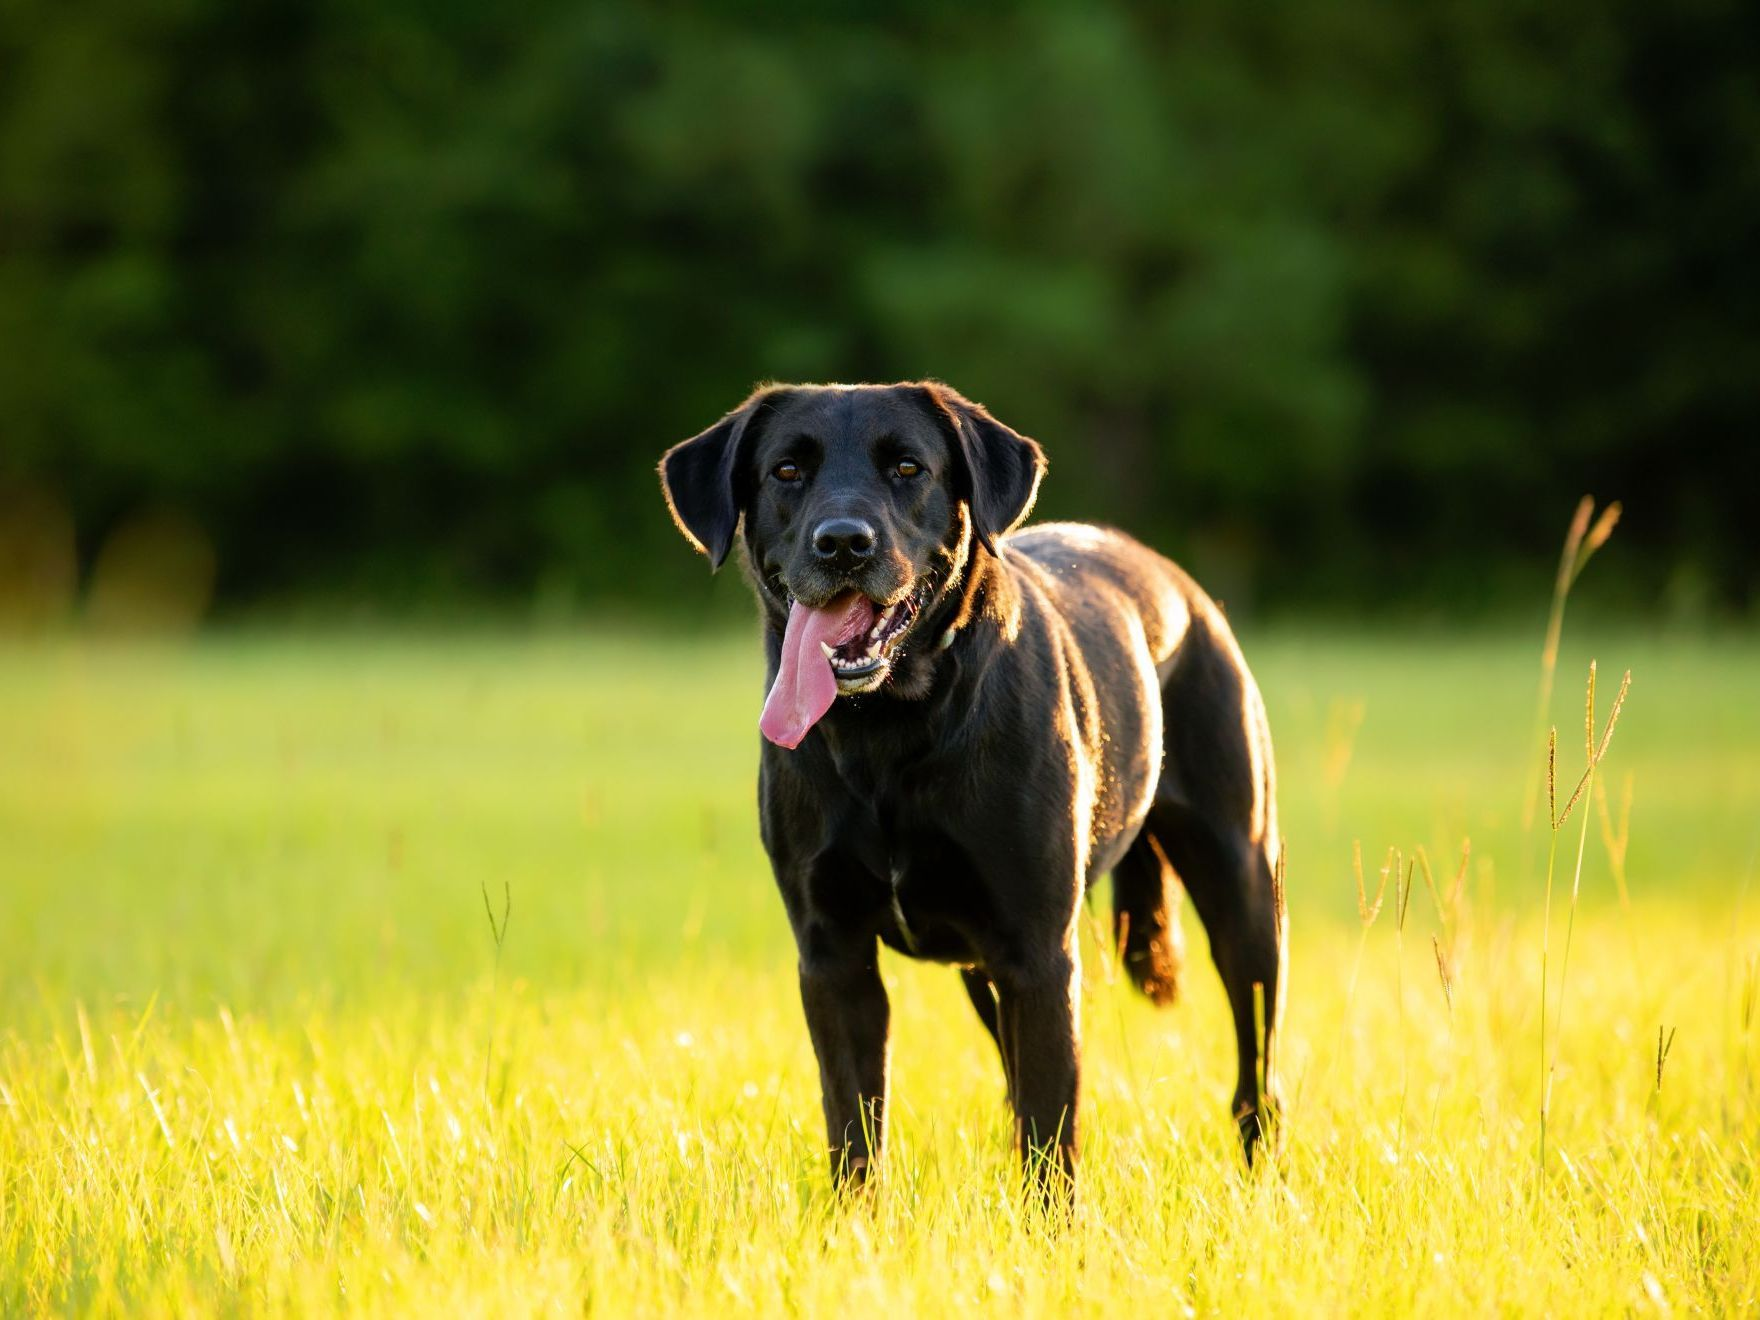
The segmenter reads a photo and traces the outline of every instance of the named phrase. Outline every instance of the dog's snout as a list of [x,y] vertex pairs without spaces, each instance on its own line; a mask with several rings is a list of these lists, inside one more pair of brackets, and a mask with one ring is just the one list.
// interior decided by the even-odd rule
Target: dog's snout
[[822,560],[853,563],[871,558],[875,550],[876,536],[872,524],[849,516],[824,520],[814,529],[813,546],[815,554]]

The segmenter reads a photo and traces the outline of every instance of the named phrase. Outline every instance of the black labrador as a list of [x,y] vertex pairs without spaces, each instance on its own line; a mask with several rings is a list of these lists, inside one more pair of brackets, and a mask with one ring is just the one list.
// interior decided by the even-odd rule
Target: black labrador
[[1232,1109],[1250,1162],[1275,1102],[1271,1043],[1283,993],[1285,928],[1271,742],[1261,697],[1219,607],[1177,566],[1116,530],[1063,522],[1014,530],[1029,511],[1046,464],[1040,447],[942,383],[763,387],[711,428],[667,451],[659,467],[666,498],[681,532],[719,568],[738,536],[763,614],[769,686],[760,769],[760,828],[798,945],[801,995],[820,1071],[834,1180],[862,1182],[881,1146],[887,1090],[889,1011],[876,945],[959,966],[970,1000],[999,1047],[1020,1151],[1042,1191],[1073,1177],[1079,1134],[1079,909],[1100,873],[1113,873],[1115,937],[1132,981],[1157,1004],[1174,1000],[1181,958],[1177,905],[1182,884],[1200,915],[1232,1008],[1240,1064]]

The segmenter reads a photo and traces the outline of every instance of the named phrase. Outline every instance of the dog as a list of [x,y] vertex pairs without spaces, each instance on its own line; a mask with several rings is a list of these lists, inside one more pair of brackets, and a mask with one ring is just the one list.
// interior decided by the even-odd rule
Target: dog
[[1119,531],[1073,522],[1023,527],[1047,465],[1040,446],[944,384],[928,381],[880,385],[765,385],[707,430],[667,450],[659,466],[664,496],[680,532],[719,569],[737,541],[762,614],[767,673],[759,773],[760,833],[798,946],[800,997],[819,1068],[832,1178],[838,1186],[864,1183],[882,1149],[888,1089],[889,1010],[877,947],[957,966],[974,1009],[998,1047],[1028,1185],[1072,1196],[1080,1135],[1080,909],[1097,876],[1112,873],[1115,941],[1132,982],[1158,1005],[1175,1000],[1182,954],[1177,911],[1182,887],[1200,916],[1231,1007],[1239,1061],[1232,1111],[1249,1166],[1275,1112],[1274,1034],[1284,995],[1287,940],[1271,739],[1260,694],[1219,607],[1176,565]]

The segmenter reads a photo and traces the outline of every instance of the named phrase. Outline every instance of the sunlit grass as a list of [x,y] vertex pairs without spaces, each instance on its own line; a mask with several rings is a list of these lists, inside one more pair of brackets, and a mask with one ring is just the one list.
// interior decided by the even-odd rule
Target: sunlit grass
[[[1180,1006],[1159,1014],[1133,996],[1089,933],[1082,1206],[1070,1230],[1052,1239],[1026,1221],[1008,1148],[998,1064],[950,972],[891,959],[882,964],[895,1003],[893,1141],[875,1194],[840,1209],[826,1186],[814,1066],[799,1015],[789,938],[754,836],[757,670],[749,637],[563,639],[219,639],[181,650],[30,647],[0,658],[0,1310],[525,1312],[1046,1311],[1179,1312],[1752,1310],[1760,1284],[1756,1189],[1754,852],[1760,841],[1760,649],[1745,641],[1566,640],[1559,673],[1636,671],[1606,767],[1614,861],[1590,829],[1561,1032],[1552,1040],[1546,1164],[1539,1166],[1541,871],[1519,873],[1533,669],[1527,640],[1441,644],[1306,636],[1247,638],[1278,736],[1293,934],[1283,1150],[1272,1168],[1244,1175],[1226,1114],[1233,1069],[1224,1002],[1195,926]],[[1361,840],[1370,905],[1386,850],[1401,850],[1378,921],[1357,920],[1352,841]],[[1561,678],[1561,727],[1580,719],[1580,691]],[[507,921],[498,956],[483,891]]]

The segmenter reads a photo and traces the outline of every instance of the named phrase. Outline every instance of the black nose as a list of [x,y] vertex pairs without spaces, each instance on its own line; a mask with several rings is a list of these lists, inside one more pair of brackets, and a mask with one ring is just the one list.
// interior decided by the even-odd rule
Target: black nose
[[853,562],[870,558],[874,551],[876,533],[870,524],[855,518],[841,517],[826,520],[815,527],[813,544],[815,552],[820,559]]

